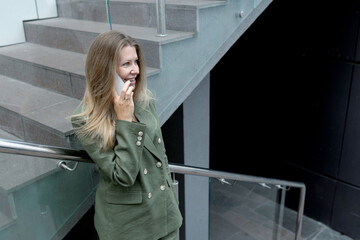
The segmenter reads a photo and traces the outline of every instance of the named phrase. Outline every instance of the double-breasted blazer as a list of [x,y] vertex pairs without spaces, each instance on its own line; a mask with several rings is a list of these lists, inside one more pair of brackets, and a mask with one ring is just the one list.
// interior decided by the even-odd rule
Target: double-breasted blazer
[[[154,101],[150,101],[149,107],[142,108],[135,104],[135,114],[139,122],[132,122],[117,120],[115,130],[116,143],[114,148],[105,150],[97,143],[88,144],[81,142],[85,150],[98,166],[101,178],[96,191],[94,224],[101,240],[156,240],[167,235],[180,227],[182,223],[182,217],[179,210],[177,197],[173,187],[163,140],[156,112]],[[72,118],[73,128],[81,127],[81,119]],[[76,111],[81,112],[81,106]]]

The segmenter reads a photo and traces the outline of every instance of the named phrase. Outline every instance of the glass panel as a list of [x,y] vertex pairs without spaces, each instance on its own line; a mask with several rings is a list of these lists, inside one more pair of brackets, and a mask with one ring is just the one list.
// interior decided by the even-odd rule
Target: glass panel
[[254,8],[255,8],[260,4],[262,0],[254,0]]
[[[98,178],[94,164],[80,163],[76,171],[72,172],[57,169],[57,160],[38,158],[0,153],[0,239],[22,240],[23,239],[50,239],[56,235],[59,239],[64,236],[72,225],[63,226],[72,218],[84,214],[93,202],[93,195]],[[70,166],[74,165],[69,163]]]
[[[240,182],[238,181],[211,179],[210,184],[210,239],[214,240],[233,239],[263,240],[288,239],[295,239],[294,229],[289,229],[282,226],[294,226],[296,223],[296,216],[293,218],[289,218],[290,214],[295,213],[285,209],[284,204],[286,190],[279,189],[279,187],[263,184]],[[285,220],[287,224],[282,225]]]

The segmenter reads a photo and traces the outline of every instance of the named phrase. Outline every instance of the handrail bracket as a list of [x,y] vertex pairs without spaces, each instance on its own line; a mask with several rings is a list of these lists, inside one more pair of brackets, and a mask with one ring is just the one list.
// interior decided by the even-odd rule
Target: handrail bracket
[[57,162],[57,167],[62,169],[65,170],[72,172],[76,170],[78,166],[79,162],[76,162],[72,168],[68,167],[66,161],[61,160]]

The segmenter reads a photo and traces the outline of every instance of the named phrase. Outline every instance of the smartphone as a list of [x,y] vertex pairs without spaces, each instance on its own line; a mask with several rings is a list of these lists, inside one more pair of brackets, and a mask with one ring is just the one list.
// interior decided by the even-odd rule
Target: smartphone
[[118,74],[116,72],[116,90],[118,95],[120,95],[121,92],[124,85],[124,82]]

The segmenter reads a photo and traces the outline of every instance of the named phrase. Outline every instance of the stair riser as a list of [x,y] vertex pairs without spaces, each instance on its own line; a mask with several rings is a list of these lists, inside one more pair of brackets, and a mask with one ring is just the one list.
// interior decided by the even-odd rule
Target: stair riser
[[85,77],[63,71],[47,68],[43,66],[37,65],[24,61],[17,60],[9,57],[0,55],[0,74],[29,83],[30,84],[63,94],[67,96],[73,97],[78,99],[82,98],[85,86]]
[[[52,143],[52,145],[62,147],[69,147],[66,143],[65,136],[63,133],[59,133],[55,132],[57,130],[51,129],[39,123],[25,117],[22,117],[24,129],[25,137],[25,141],[30,142],[41,144],[45,144]],[[76,107],[75,105],[74,108]]]
[[77,1],[61,0],[57,0],[57,8],[59,17],[74,18],[78,19],[96,21],[103,22],[107,22],[106,3],[105,1]]
[[[40,25],[24,23],[25,34],[27,42],[35,43],[46,46],[66,50],[81,53],[87,53],[89,47],[94,38],[99,34],[95,33],[85,32],[71,30],[52,27]],[[104,29],[105,32],[107,29]]]
[[[152,3],[116,2],[110,2],[111,16],[111,22],[114,23],[130,25],[157,28],[156,5],[155,7],[155,1]],[[59,16],[62,17],[104,22],[108,22],[108,20],[105,1],[101,2],[91,1],[85,2],[77,2],[69,4],[66,0],[58,0],[58,5],[57,5]],[[197,32],[197,9],[194,7],[183,5],[172,5],[166,4],[166,24],[167,29],[192,32]]]
[[70,147],[66,142],[64,133],[57,133],[55,129],[49,129],[49,128],[39,123],[25,117],[19,114],[4,108],[0,107],[0,128],[5,131],[25,141],[30,142],[41,144],[45,144],[52,143],[51,145],[62,147]]
[[[98,33],[84,32],[73,30],[62,29],[53,27],[31,24],[24,23],[25,33],[27,42],[30,42],[54,48],[66,50],[81,53],[86,53],[91,43]],[[149,41],[137,39],[143,50],[145,59],[147,66],[155,68],[160,68],[160,58],[159,54],[160,48],[159,44],[156,42]],[[108,29],[104,29],[105,32]]]
[[20,115],[12,111],[10,111],[4,108],[0,107],[0,129],[13,135],[23,140],[25,139],[21,117]]

